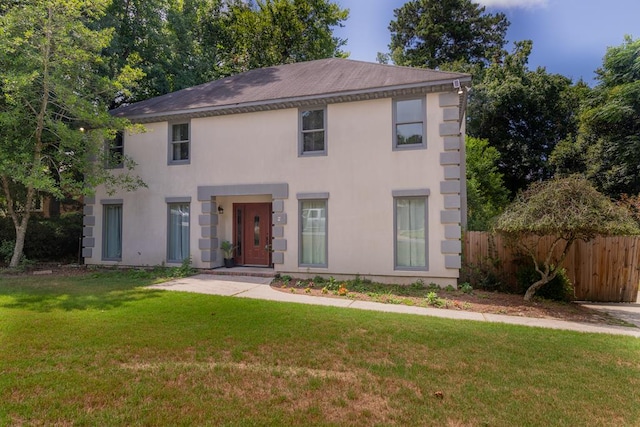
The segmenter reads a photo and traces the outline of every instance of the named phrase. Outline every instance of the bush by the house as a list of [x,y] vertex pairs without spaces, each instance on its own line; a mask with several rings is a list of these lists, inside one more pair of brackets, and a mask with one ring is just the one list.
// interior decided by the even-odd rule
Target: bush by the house
[[[29,224],[25,242],[24,255],[27,259],[34,261],[76,261],[78,257],[79,241],[82,236],[82,213],[66,213],[57,218],[32,218]],[[0,218],[0,247],[7,248],[11,247],[11,253],[15,239],[15,229],[11,218]]]

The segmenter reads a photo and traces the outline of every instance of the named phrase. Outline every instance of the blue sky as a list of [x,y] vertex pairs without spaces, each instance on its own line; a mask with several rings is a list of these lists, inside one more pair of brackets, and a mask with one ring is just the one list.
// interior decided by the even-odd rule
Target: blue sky
[[[558,73],[576,80],[583,78],[588,84],[593,84],[594,72],[600,66],[607,47],[622,45],[625,33],[640,39],[640,0],[477,0],[491,13],[504,12],[511,23],[507,35],[509,49],[513,48],[510,42],[527,39],[533,40],[533,49],[529,63],[531,70],[543,65],[549,73]],[[350,9],[350,16],[344,27],[335,31],[336,36],[349,39],[346,47],[351,59],[375,62],[377,51],[387,52],[390,39],[388,24],[393,18],[393,11],[404,4],[406,0],[333,0],[342,7]]]

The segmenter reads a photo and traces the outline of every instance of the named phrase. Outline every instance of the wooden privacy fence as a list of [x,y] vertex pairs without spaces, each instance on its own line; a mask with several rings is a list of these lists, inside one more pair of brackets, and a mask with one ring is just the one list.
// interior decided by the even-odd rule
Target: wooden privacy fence
[[[637,302],[640,279],[640,236],[618,236],[614,237],[598,237],[588,242],[578,241],[573,244],[563,264],[572,283],[578,300],[606,302]],[[512,285],[516,282],[517,261],[523,257],[500,236],[485,232],[466,232],[464,239],[464,264],[474,266],[493,265],[497,274],[504,280],[510,280]],[[539,260],[544,259],[552,242],[552,238],[543,238],[537,247],[537,256]],[[555,255],[559,255],[562,245],[557,245]]]

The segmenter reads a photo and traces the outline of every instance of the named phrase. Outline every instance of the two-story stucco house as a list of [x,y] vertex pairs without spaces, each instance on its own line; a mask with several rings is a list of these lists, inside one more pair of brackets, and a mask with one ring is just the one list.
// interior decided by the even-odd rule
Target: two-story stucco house
[[87,264],[155,265],[180,263],[189,256],[196,268],[215,268],[224,265],[219,243],[227,239],[235,245],[235,264],[270,268],[279,273],[302,277],[312,275],[359,275],[388,282],[411,282],[419,278],[442,285],[455,284],[461,263],[461,226],[464,215],[464,91],[470,83],[470,75],[384,65],[334,58],[258,69],[119,108],[113,113],[145,126],[146,132],[126,135],[110,149],[123,152],[139,163],[135,171],[149,187],[108,196],[103,188],[97,188],[95,196],[86,200],[83,255]]

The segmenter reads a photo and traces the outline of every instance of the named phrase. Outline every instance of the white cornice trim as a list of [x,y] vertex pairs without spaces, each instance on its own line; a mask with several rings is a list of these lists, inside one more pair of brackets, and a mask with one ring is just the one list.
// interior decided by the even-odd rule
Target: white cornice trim
[[[414,95],[438,92],[450,92],[454,90],[452,85],[453,79],[448,79],[423,83],[392,86],[365,90],[349,91],[262,101],[250,102],[238,104],[170,111],[158,113],[133,115],[121,115],[136,123],[149,123],[161,121],[182,120],[188,118],[196,118],[235,114],[291,108],[297,108],[320,104],[330,104]],[[463,83],[471,82],[471,77],[466,78],[457,78]]]

